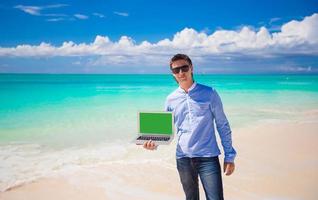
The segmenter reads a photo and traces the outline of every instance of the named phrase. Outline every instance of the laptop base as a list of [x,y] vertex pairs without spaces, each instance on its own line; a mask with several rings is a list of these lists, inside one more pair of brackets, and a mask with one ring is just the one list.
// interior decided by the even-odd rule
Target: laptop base
[[142,145],[146,142],[150,140],[152,140],[155,144],[166,145],[170,144],[173,138],[174,137],[168,136],[164,136],[160,135],[162,136],[148,135],[138,135],[137,138],[135,138],[133,142],[138,145]]

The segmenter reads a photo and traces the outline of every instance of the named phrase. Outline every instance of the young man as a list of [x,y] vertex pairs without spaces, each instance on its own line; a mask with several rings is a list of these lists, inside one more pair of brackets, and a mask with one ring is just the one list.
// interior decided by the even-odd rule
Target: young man
[[[222,103],[218,94],[213,88],[196,83],[193,79],[193,68],[191,59],[187,55],[181,54],[174,55],[170,62],[170,68],[176,81],[180,86],[166,98],[165,109],[168,111],[173,111],[177,135],[177,146],[176,153],[177,167],[185,195],[187,200],[199,200],[198,176],[200,176],[207,200],[218,200],[223,199],[223,191],[221,171],[218,156],[220,152],[217,144],[214,127],[214,122],[218,131],[225,154],[224,163],[224,171],[226,175],[231,175],[235,170],[234,160],[236,152],[232,145],[231,130],[227,119],[224,113]],[[143,147],[149,150],[154,150],[158,146],[152,141],[147,141]]]

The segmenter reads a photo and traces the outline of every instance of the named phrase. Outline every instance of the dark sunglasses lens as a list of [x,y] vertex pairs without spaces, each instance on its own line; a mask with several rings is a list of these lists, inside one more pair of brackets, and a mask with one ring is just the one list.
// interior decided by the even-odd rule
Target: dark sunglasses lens
[[174,68],[176,69],[172,69],[172,71],[174,74],[178,74],[180,72],[180,68]]
[[174,74],[178,74],[180,71],[181,70],[183,72],[188,72],[189,70],[189,66],[187,65],[185,65],[183,66],[171,69]]
[[181,70],[184,72],[188,72],[189,70],[189,66],[187,65],[182,67],[181,66]]

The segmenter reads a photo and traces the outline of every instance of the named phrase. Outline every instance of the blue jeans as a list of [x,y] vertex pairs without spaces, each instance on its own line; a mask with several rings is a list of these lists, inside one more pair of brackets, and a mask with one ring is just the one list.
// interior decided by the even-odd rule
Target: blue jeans
[[216,157],[200,157],[190,158],[186,157],[177,159],[177,167],[182,185],[186,196],[186,200],[199,200],[199,190],[198,177],[199,175],[204,189],[207,200],[223,200],[223,191],[221,171],[219,160],[217,155]]

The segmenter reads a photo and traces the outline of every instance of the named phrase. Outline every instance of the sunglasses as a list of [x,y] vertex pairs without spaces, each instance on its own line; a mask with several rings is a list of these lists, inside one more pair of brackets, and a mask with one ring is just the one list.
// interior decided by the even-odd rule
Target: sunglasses
[[180,71],[184,72],[188,72],[190,67],[188,66],[190,65],[184,65],[179,67],[173,68],[171,68],[172,73],[174,74],[178,74]]

